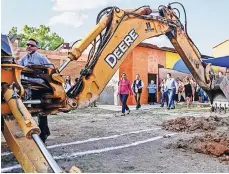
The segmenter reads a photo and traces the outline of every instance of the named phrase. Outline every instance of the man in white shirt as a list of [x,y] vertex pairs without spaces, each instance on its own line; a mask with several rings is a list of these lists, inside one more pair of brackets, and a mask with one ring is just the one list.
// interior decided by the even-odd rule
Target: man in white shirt
[[141,95],[142,91],[143,86],[144,88],[144,84],[143,82],[140,78],[140,76],[138,73],[136,76],[136,81],[135,79],[132,85],[132,89],[134,93],[136,102],[136,108],[137,110],[141,107],[140,100]]
[[168,108],[166,109],[175,109],[175,105],[174,101],[175,93],[177,93],[178,89],[178,85],[175,79],[171,77],[171,73],[167,73],[167,78],[165,86],[165,91],[167,92],[168,96]]

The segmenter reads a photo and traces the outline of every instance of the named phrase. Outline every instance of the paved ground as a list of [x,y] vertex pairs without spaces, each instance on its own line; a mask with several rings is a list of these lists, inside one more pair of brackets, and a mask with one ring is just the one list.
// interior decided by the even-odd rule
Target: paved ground
[[[130,115],[120,116],[120,106],[107,106],[101,105],[96,108],[90,108],[77,110],[67,114],[62,113],[54,116],[49,116],[49,122],[52,135],[48,138],[47,146],[59,165],[67,171],[74,165],[79,167],[84,172],[110,172],[114,173],[121,172],[178,172],[203,172],[207,173],[214,172],[229,172],[229,166],[219,162],[216,158],[202,154],[197,153],[191,150],[174,149],[172,145],[177,143],[180,139],[194,136],[194,134],[199,134],[202,132],[184,133],[179,133],[163,130],[161,126],[162,121],[182,116],[195,116],[195,117],[215,115],[215,113],[210,113],[208,107],[198,108],[196,107],[189,109],[178,107],[177,109],[168,111],[166,108],[160,108],[159,105],[143,105],[141,110],[135,110],[134,106],[131,106],[131,111]],[[2,151],[2,172],[9,172],[9,167],[15,167],[11,172],[22,172],[13,155],[6,153]],[[2,146],[5,151],[8,151],[3,141]],[[218,116],[229,117],[229,115],[218,115]]]

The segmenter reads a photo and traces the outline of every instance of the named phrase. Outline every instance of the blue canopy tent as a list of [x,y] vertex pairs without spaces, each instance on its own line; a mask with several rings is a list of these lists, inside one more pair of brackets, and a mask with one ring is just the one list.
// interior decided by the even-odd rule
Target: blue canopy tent
[[[215,66],[217,66],[229,68],[229,56],[225,56],[221,57],[213,58],[206,59],[202,59],[203,62],[210,63]],[[185,73],[190,74],[190,72],[186,65],[185,64],[182,59],[180,59],[174,64],[173,69],[174,70]]]
[[207,63],[211,63],[212,65],[217,66],[229,68],[229,56],[224,56],[222,57],[213,58],[207,59],[203,59],[203,61]]
[[174,70],[188,74],[191,74],[189,70],[185,64],[182,59],[180,59],[174,64],[173,69]]

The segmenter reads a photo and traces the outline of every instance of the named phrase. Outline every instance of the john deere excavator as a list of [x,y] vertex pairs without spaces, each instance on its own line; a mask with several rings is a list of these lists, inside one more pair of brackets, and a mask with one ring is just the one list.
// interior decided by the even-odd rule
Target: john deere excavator
[[[185,10],[182,4],[175,2],[167,6],[161,5],[156,10],[152,10],[149,6],[144,6],[134,10],[132,9],[123,10],[117,7],[108,7],[102,10],[98,15],[96,21],[97,25],[93,28],[89,34],[71,48],[65,62],[59,68],[49,68],[37,65],[26,67],[21,66],[15,63],[10,39],[2,35],[1,64],[1,92],[2,132],[8,145],[25,172],[63,172],[52,157],[39,137],[40,130],[33,118],[40,113],[51,114],[87,107],[91,103],[96,100],[116,71],[134,47],[146,39],[163,35],[167,36],[201,88],[205,90],[209,97],[212,105],[212,110],[222,109],[227,110],[229,99],[229,83],[228,78],[216,79],[210,64],[206,64],[202,62],[200,52],[189,36],[187,30],[187,22]],[[64,80],[60,74],[68,65],[72,61],[77,61],[83,52],[89,45],[92,45],[85,68],[81,70],[80,76],[76,80],[74,85],[66,94],[63,86]],[[185,24],[183,25],[180,20],[180,13],[178,9],[172,7],[176,4],[181,5],[184,11],[185,17]],[[31,100],[29,96],[29,91],[40,91],[40,99]],[[22,79],[21,76],[33,78],[38,78],[43,79],[46,83],[36,83],[25,78]]]

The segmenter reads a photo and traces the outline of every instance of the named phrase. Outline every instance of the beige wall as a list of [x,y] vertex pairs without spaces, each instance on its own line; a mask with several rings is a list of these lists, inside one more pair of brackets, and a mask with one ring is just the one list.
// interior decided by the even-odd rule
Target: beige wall
[[213,56],[216,57],[225,56],[229,55],[229,40],[226,40],[226,41],[222,43],[217,46],[216,45],[213,49]]
[[[223,42],[213,48],[213,57],[215,57],[228,56],[229,54],[229,40],[227,40]],[[220,71],[224,73],[226,72],[226,68],[222,67],[218,67],[218,71]]]

